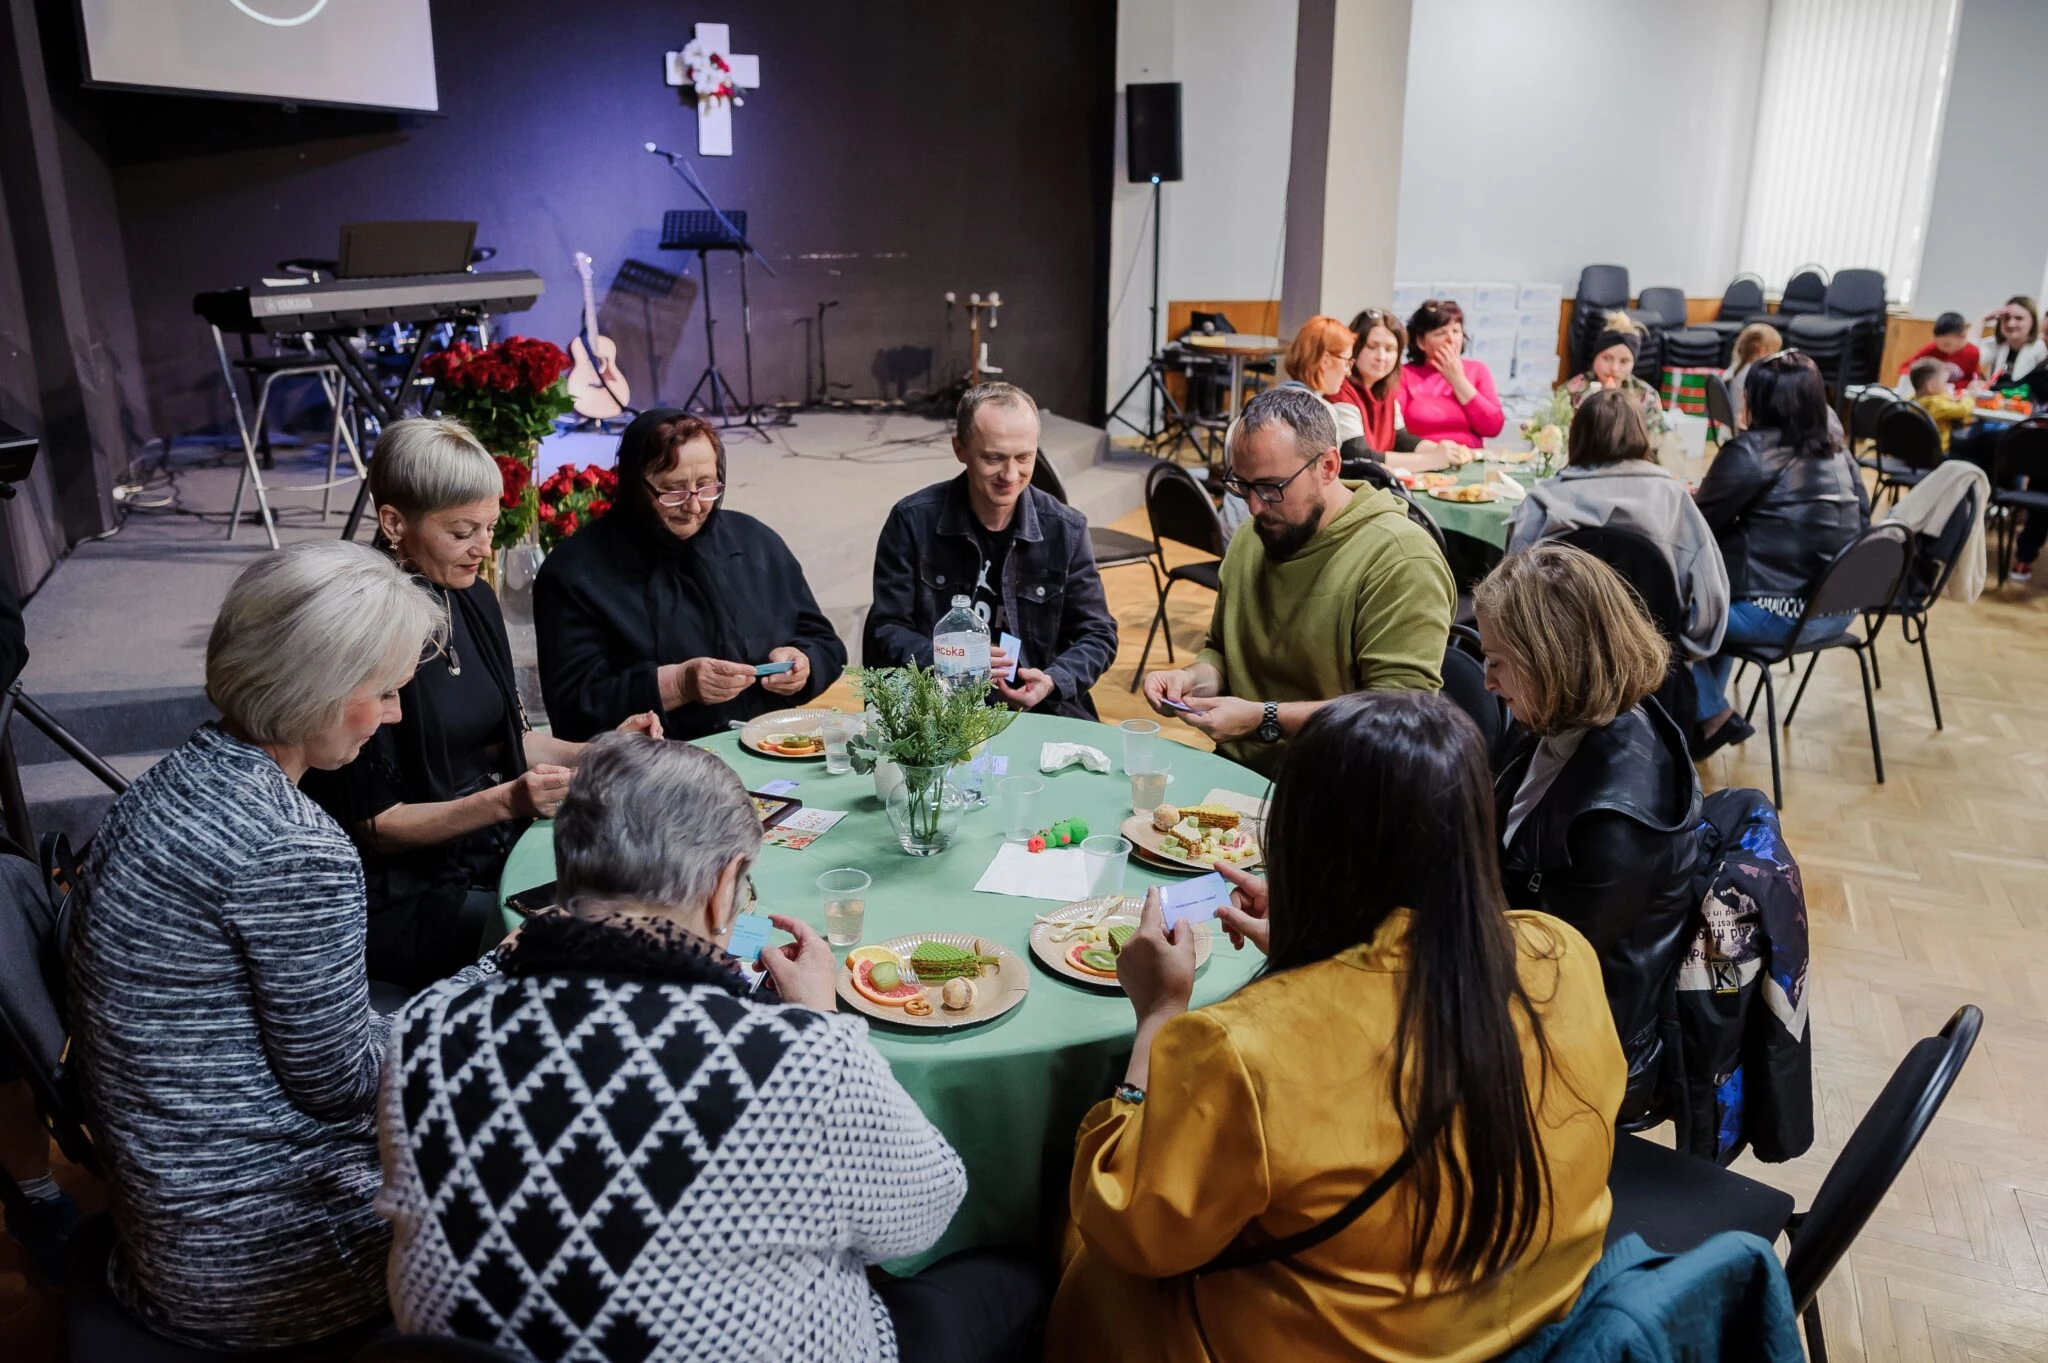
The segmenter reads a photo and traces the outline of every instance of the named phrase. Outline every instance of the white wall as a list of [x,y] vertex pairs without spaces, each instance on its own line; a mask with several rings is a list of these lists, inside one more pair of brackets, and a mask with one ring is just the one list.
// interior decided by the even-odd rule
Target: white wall
[[[1602,262],[1626,265],[1634,288],[1661,285],[1717,296],[1734,271],[1770,0],[1715,0],[1714,4],[1651,0],[1428,0],[1414,5],[1403,132],[1396,274],[1399,280],[1556,281],[1571,291],[1584,264]],[[2042,0],[2003,0],[2018,7]]]
[[2041,0],[1964,0],[1920,280],[1914,299],[1914,313],[1927,316],[1953,309],[1975,319],[2012,295],[2048,287],[2048,180],[2039,173],[2039,157],[2028,148],[2036,133],[2041,73],[2048,60],[2048,4]]
[[[1152,188],[1127,181],[1121,90],[1129,82],[1180,81],[1183,85],[1183,181],[1163,186],[1161,316],[1169,299],[1277,299],[1289,158],[1297,0],[1125,0],[1119,5],[1117,142],[1112,210],[1108,395],[1113,403],[1140,371],[1159,338],[1148,337],[1152,246],[1146,220]],[[1123,411],[1143,423],[1143,393]]]

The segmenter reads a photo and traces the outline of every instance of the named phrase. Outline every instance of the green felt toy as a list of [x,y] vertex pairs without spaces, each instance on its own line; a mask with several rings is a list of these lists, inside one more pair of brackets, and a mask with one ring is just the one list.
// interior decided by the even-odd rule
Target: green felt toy
[[1089,836],[1089,826],[1080,818],[1069,818],[1055,823],[1039,832],[1048,847],[1077,845]]

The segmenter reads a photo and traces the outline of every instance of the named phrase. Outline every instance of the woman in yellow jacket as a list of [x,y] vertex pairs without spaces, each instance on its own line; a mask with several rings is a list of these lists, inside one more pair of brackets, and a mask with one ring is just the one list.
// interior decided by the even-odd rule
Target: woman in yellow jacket
[[[1544,914],[1506,911],[1499,887],[1490,775],[1478,730],[1453,703],[1431,694],[1370,693],[1343,698],[1318,712],[1285,757],[1266,831],[1267,883],[1240,874],[1224,928],[1268,954],[1261,975],[1231,998],[1192,1013],[1193,928],[1164,929],[1155,890],[1118,969],[1140,1021],[1125,1083],[1082,1122],[1071,1188],[1072,1224],[1045,1357],[1231,1363],[1273,1359],[1485,1360],[1567,1313],[1603,1248],[1615,1116],[1627,1077],[1594,952],[1578,931]],[[1225,1252],[1240,1256],[1322,1226],[1377,1182],[1383,1193],[1339,1232],[1286,1258],[1199,1272]]]

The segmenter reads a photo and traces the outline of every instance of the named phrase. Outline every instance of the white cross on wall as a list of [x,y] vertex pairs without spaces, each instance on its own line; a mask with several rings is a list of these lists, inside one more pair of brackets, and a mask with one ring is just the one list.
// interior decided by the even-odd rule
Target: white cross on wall
[[[759,56],[732,53],[728,24],[700,23],[695,26],[693,44],[726,63],[725,79],[736,91],[759,88]],[[700,95],[697,99],[699,154],[706,156],[731,156],[733,152],[732,131],[732,107],[737,98],[709,97]],[[670,86],[689,87],[693,84],[685,65],[683,52],[667,52],[666,57],[666,80]]]

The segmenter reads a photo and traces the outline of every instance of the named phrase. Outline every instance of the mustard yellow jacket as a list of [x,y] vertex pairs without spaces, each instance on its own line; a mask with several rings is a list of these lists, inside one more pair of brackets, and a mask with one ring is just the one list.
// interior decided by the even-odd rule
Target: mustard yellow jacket
[[[1398,1158],[1405,1143],[1389,1099],[1392,1048],[1405,972],[1409,913],[1392,914],[1375,939],[1329,960],[1254,982],[1229,999],[1178,1018],[1157,1035],[1144,1103],[1100,1103],[1082,1123],[1071,1187],[1072,1230],[1049,1326],[1046,1358],[1203,1363],[1185,1273],[1207,1262],[1252,1225],[1261,1239],[1294,1234],[1331,1216]],[[1626,1070],[1592,948],[1576,930],[1546,914],[1514,912],[1521,973],[1550,1047],[1547,1076],[1523,1027],[1528,1074],[1552,1186],[1551,1216],[1520,1260],[1491,1282],[1441,1287],[1426,1264],[1410,1283],[1407,1263],[1414,1180],[1404,1179],[1348,1229],[1299,1257],[1302,1269],[1269,1263],[1207,1276],[1195,1290],[1216,1363],[1345,1359],[1465,1361],[1491,1358],[1568,1311],[1600,1253],[1611,1206],[1606,1184]]]

